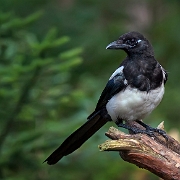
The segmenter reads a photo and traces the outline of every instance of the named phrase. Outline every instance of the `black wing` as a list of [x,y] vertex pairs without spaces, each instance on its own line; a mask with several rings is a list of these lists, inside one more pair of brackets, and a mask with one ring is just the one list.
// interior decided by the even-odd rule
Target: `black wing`
[[89,119],[100,110],[104,108],[108,102],[114,95],[123,90],[127,87],[128,83],[127,85],[127,80],[125,78],[123,73],[117,73],[114,77],[109,80],[104,89],[99,99],[96,107],[95,110],[88,118]]
[[164,85],[166,83],[168,79],[168,73],[167,72],[163,67],[162,70],[165,76],[164,81]]

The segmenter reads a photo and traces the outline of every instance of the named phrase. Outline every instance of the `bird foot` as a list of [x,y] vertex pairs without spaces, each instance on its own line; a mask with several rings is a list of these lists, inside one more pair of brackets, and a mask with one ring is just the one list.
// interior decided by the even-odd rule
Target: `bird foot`
[[167,142],[168,138],[168,137],[165,131],[161,129],[157,128],[150,127],[150,126],[139,120],[136,120],[136,122],[145,128],[147,132],[151,132],[150,135],[151,133],[154,134],[154,132],[157,133],[162,136],[166,139]]
[[141,121],[137,120],[136,122],[145,128],[146,129],[141,129],[133,126],[129,126],[129,125],[122,123],[124,122],[118,123],[116,123],[118,127],[121,127],[126,129],[130,131],[134,134],[139,134],[137,133],[146,134],[151,137],[156,137],[155,133],[157,133],[163,136],[166,140],[166,141],[168,140],[168,136],[167,136],[166,132],[161,129],[150,127],[150,126],[146,124]]

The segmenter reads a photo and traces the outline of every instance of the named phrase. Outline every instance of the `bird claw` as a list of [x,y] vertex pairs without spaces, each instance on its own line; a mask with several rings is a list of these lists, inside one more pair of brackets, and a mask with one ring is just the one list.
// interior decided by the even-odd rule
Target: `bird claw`
[[121,127],[126,129],[130,131],[134,134],[139,134],[137,133],[146,134],[151,137],[156,137],[155,133],[157,133],[164,137],[166,140],[167,141],[168,141],[168,137],[165,131],[161,129],[150,127],[150,126],[146,124],[141,121],[137,121],[139,120],[135,121],[146,129],[140,129],[136,127],[130,126],[126,124],[122,123],[124,122],[118,123],[116,123],[118,127]]
[[[146,124],[141,121],[137,120],[136,122],[145,128],[146,128],[146,130],[147,134],[151,136],[151,133],[153,137],[154,135],[155,137],[154,132],[157,133],[162,136],[167,140],[165,141],[168,141],[168,137],[165,131],[161,129],[150,127],[150,126]],[[149,134],[147,133],[150,132]]]

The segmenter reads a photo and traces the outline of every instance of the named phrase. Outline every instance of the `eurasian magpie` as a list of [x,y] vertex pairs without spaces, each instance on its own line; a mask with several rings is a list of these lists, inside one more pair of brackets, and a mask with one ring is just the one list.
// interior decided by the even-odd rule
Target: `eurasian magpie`
[[[71,153],[77,149],[96,132],[105,124],[109,121],[113,120],[118,126],[126,128],[132,131],[131,127],[127,127],[127,125],[122,123],[131,120],[137,121],[139,123],[146,126],[141,120],[151,113],[158,105],[162,99],[164,92],[164,85],[167,80],[167,73],[165,70],[154,57],[154,53],[152,45],[149,42],[143,35],[137,32],[129,32],[119,37],[119,39],[109,44],[105,49],[109,49],[124,50],[127,54],[127,56],[120,65],[111,76],[108,81],[101,95],[94,111],[87,119],[87,121],[78,129],[74,132],[44,161],[51,165],[57,163],[62,157],[67,155]],[[136,133],[142,132],[136,130]]]

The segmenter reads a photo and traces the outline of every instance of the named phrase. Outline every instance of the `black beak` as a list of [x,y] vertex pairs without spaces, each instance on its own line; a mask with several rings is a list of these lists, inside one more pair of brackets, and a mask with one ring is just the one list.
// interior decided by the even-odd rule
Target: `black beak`
[[122,41],[118,40],[116,41],[115,41],[109,44],[106,48],[107,49],[122,49],[126,48],[127,45],[122,43]]

